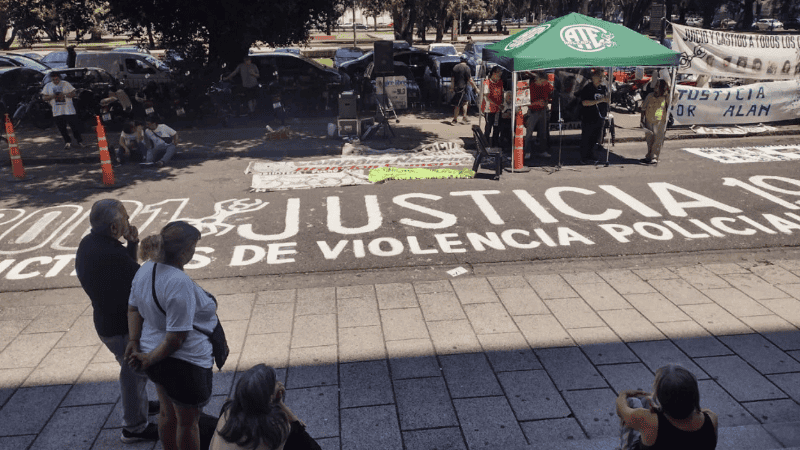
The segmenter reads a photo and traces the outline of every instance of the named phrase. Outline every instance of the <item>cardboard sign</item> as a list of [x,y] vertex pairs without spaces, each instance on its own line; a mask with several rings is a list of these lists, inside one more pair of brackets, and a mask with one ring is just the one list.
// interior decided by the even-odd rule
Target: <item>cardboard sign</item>
[[404,76],[391,76],[389,77],[376,77],[376,94],[381,95],[384,93],[384,87],[385,85],[386,92],[393,105],[395,110],[408,109],[407,80]]

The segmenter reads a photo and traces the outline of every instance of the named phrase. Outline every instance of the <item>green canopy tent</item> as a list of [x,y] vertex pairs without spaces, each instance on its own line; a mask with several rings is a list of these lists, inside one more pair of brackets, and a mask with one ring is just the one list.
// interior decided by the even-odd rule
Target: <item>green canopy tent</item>
[[[514,93],[513,111],[516,111],[516,97],[517,73],[524,71],[564,68],[590,68],[594,67],[607,68],[610,77],[613,67],[624,67],[641,66],[653,68],[675,68],[679,63],[681,54],[661,45],[648,37],[621,25],[575,13],[571,13],[543,24],[526,29],[497,43],[484,47],[482,58],[485,62],[492,62],[498,64],[512,72],[512,82]],[[673,69],[671,87],[675,88],[675,73]]]

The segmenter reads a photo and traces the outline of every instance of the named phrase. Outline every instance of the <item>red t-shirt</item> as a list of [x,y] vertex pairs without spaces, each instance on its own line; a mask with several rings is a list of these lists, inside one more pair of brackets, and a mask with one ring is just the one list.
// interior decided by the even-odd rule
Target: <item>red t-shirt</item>
[[503,101],[503,81],[499,80],[495,81],[489,80],[489,84],[487,97],[495,103],[493,103],[489,102],[489,113],[495,113],[500,111],[500,108],[494,104],[502,105]]
[[[552,85],[548,82],[541,84],[537,82],[530,84],[530,96],[532,105],[528,109],[535,110],[541,110],[546,109],[546,104],[549,100],[550,96],[554,89]],[[532,104],[538,100],[545,100],[545,106],[536,106]]]

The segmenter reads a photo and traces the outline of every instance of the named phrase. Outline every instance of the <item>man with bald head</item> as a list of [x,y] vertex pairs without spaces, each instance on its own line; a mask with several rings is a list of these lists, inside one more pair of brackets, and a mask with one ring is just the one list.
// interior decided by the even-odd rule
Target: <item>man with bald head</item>
[[[77,251],[75,265],[78,278],[84,290],[91,300],[95,328],[100,339],[115,356],[121,367],[119,379],[120,383],[124,424],[120,438],[122,442],[129,443],[147,440],[158,440],[158,425],[148,423],[148,412],[158,412],[158,404],[149,405],[146,392],[147,375],[143,373],[137,373],[122,359],[129,339],[128,333],[127,310],[132,281],[139,267],[136,256],[139,242],[137,227],[130,225],[127,211],[120,201],[113,199],[102,199],[93,204],[90,214],[91,232],[81,240]],[[127,248],[120,241],[121,236],[127,243]]]

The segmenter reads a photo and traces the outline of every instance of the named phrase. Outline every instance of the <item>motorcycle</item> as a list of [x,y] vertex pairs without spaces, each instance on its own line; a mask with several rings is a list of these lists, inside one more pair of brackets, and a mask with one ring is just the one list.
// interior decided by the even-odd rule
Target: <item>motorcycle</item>
[[639,108],[641,100],[641,94],[635,89],[635,85],[632,83],[623,83],[614,81],[612,84],[611,95],[611,105],[627,111],[629,113],[635,113]]
[[53,122],[51,106],[42,99],[41,93],[37,90],[28,101],[19,104],[12,117],[12,124],[15,129],[25,122],[29,122],[38,128],[45,129],[52,125]]
[[121,128],[125,121],[132,119],[132,112],[133,106],[131,101],[127,94],[124,90],[120,89],[114,92],[110,92],[109,96],[100,100],[100,114],[101,120],[106,127],[113,128]]
[[270,94],[271,102],[273,111],[275,114],[277,119],[280,121],[281,125],[285,125],[286,111],[285,105],[282,101],[281,92],[282,90],[280,86],[278,81],[272,81],[268,86],[268,90]]

